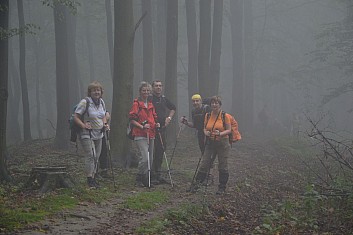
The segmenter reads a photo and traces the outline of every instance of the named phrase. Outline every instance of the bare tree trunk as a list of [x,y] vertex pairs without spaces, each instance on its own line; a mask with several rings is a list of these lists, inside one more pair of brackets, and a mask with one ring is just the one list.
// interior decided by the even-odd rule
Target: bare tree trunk
[[[166,46],[166,58],[165,87],[165,91],[171,101],[176,104],[177,98],[177,55],[178,33],[178,0],[167,1],[167,23]],[[177,121],[173,121],[169,126],[168,131],[168,139],[170,143],[175,141],[176,133]],[[178,117],[177,112],[174,117]]]
[[154,62],[154,72],[155,76],[154,76],[156,80],[161,80],[164,85],[165,73],[165,69],[166,57],[165,59],[166,51],[166,13],[167,9],[166,7],[167,1],[163,0],[157,0],[156,5],[156,15],[154,31],[155,29],[154,45],[159,45],[154,48],[155,49],[154,53],[155,57]]
[[112,16],[111,1],[109,0],[105,0],[106,17],[107,25],[107,33],[108,49],[110,66],[111,74],[112,79],[113,77],[113,64],[114,66],[113,58],[114,54],[113,56],[113,31]]
[[79,68],[77,60],[76,47],[76,31],[77,17],[69,12],[70,11],[66,11],[67,29],[67,36],[68,50],[69,82],[69,101],[70,107],[71,107],[78,103],[78,102],[82,96],[81,91],[81,89],[79,89],[79,82],[78,82],[80,78]]
[[232,114],[235,115],[239,123],[244,123],[243,108],[243,100],[244,80],[243,76],[244,70],[243,72],[244,67],[243,62],[243,0],[230,0],[231,14],[231,24],[232,44],[233,66],[233,84],[232,89],[233,87],[232,96]]
[[[7,110],[8,88],[8,38],[0,38],[0,53],[1,57],[0,64],[0,180],[10,181],[11,179],[7,169],[6,154],[6,124]],[[9,29],[8,28],[9,20],[9,0],[0,0],[0,4],[2,9],[0,12],[0,27],[5,30]]]
[[68,57],[68,47],[66,13],[67,10],[65,6],[60,3],[56,3],[54,7],[54,19],[55,33],[56,55],[56,92],[57,114],[57,120],[55,142],[55,146],[60,149],[67,149],[69,145],[69,131],[67,121],[70,113],[69,96],[65,94],[67,94],[67,89],[69,86],[69,77],[68,70],[69,72]]
[[112,126],[111,137],[111,143],[116,143],[110,147],[112,147],[112,153],[113,157],[118,159],[118,165],[125,166],[127,159],[127,155],[129,151],[129,147],[128,140],[126,136],[126,124],[128,120],[128,113],[131,107],[132,102],[131,99],[133,80],[134,75],[133,72],[133,53],[134,37],[133,14],[132,0],[120,0],[114,2],[114,19],[115,23],[114,36],[114,67],[113,88],[113,92],[112,117],[113,115],[111,126]]
[[[24,134],[24,139],[25,141],[30,140],[32,139],[31,134],[30,118],[29,103],[28,91],[26,75],[25,59],[26,53],[25,54],[26,49],[25,44],[25,35],[20,33],[19,37],[20,57],[20,71],[21,89],[22,93],[23,115],[23,120],[24,128],[23,126]],[[24,20],[23,5],[23,1],[21,0],[17,0],[18,9],[19,27],[22,28],[25,26]]]
[[20,80],[17,68],[13,57],[13,53],[11,40],[9,40],[8,60],[10,72],[9,70],[9,78],[11,78],[11,82],[10,80],[8,84],[9,98],[10,96],[9,101],[8,114],[12,118],[8,119],[8,125],[9,130],[13,130],[9,133],[7,133],[8,141],[10,143],[16,143],[22,141],[21,129],[20,127],[18,118],[20,106],[21,93],[19,89],[15,89],[17,86],[17,88],[21,86],[20,84]]
[[249,131],[252,129],[254,121],[254,89],[253,66],[253,22],[252,5],[252,1],[244,1],[244,47],[245,51],[244,55],[245,89],[244,100],[246,100],[246,105],[244,108],[245,119],[244,128]]
[[153,78],[153,45],[152,24],[152,15],[151,0],[141,0],[142,4],[142,15],[146,14],[142,22],[143,40],[143,80],[151,82]]
[[209,73],[210,71],[209,65],[210,61],[210,55],[211,33],[211,0],[199,0],[200,12],[200,36],[199,40],[198,63],[198,79],[199,89],[201,96],[208,97],[213,95],[210,86],[211,82]]
[[210,80],[212,80],[212,84],[211,89],[212,89],[211,94],[216,95],[220,94],[219,93],[220,71],[221,44],[222,46],[222,34],[223,12],[223,0],[216,0],[218,1],[214,1],[214,10],[213,21],[212,40],[211,51],[210,74]]
[[88,8],[87,6],[89,3],[85,1],[83,4],[84,6],[84,10],[86,17],[85,23],[86,29],[86,37],[88,53],[89,68],[90,74],[89,73],[90,78],[90,82],[91,81],[97,80],[95,78],[95,67],[93,53],[92,45],[91,36],[90,24],[88,14]]
[[[197,79],[198,54],[197,47],[197,36],[196,17],[195,0],[185,0],[186,6],[187,33],[188,43],[188,97],[190,97],[194,94],[198,92]],[[191,115],[192,105],[189,105],[189,117],[191,117]]]

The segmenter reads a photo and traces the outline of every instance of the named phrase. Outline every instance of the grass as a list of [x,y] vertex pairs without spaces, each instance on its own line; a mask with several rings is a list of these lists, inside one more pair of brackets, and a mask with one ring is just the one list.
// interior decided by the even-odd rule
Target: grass
[[162,203],[163,203],[167,202],[169,195],[169,193],[164,191],[154,191],[150,192],[142,192],[132,196],[128,197],[125,201],[123,205],[126,209],[127,208],[140,211],[146,211],[154,209],[160,205]]
[[16,229],[23,228],[25,225],[42,220],[47,216],[48,216],[64,209],[74,208],[80,201],[87,201],[96,203],[100,203],[104,200],[115,195],[107,188],[103,188],[99,190],[90,190],[85,188],[71,189],[66,189],[58,190],[53,193],[49,193],[42,195],[35,196],[22,194],[18,191],[22,190],[11,186],[6,186],[7,188],[0,187],[0,233],[5,232],[10,232]]

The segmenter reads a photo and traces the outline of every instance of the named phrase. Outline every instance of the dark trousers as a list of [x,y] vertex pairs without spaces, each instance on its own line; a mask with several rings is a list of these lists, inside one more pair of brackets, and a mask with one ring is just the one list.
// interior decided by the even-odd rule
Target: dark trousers
[[[163,149],[163,147],[166,148],[166,133],[165,128],[158,133],[156,133],[156,137],[154,143],[154,155],[152,167],[152,175],[157,178],[159,178],[161,173],[161,168],[164,156],[164,151],[167,149]],[[160,138],[160,137],[162,138],[162,143]],[[160,136],[159,134],[160,132]]]
[[205,149],[205,136],[203,130],[198,130],[197,132],[198,142],[201,153],[202,154],[204,153]]
[[109,168],[109,164],[107,152],[107,146],[105,136],[102,139],[102,145],[101,154],[99,158],[99,166],[101,170],[107,169]]

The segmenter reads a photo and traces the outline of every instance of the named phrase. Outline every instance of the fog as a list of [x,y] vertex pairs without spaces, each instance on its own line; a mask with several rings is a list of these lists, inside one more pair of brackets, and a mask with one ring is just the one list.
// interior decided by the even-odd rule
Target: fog
[[[323,121],[324,125],[350,135],[352,128],[352,91],[352,43],[348,41],[352,36],[352,1],[324,0],[252,0],[243,5],[243,24],[239,32],[242,36],[244,87],[250,87],[254,94],[249,97],[248,88],[244,89],[241,112],[233,105],[237,96],[234,92],[232,29],[232,13],[230,0],[224,0],[223,13],[218,95],[223,99],[222,109],[233,114],[238,119],[240,131],[256,133],[262,125],[258,116],[262,108],[266,107],[272,127],[278,129],[277,134],[289,134],[294,117],[299,119],[303,130],[308,127],[306,116]],[[40,0],[23,0],[25,24],[33,24],[32,32],[25,35],[26,44],[25,63],[29,102],[31,132],[32,138],[50,138],[55,136],[56,122],[56,58],[53,8],[45,5]],[[108,110],[112,109],[113,85],[108,43],[106,2],[110,4],[110,10],[114,18],[114,1],[90,0],[81,0],[68,25],[74,28],[74,42],[77,62],[75,75],[79,82],[76,100],[70,100],[70,109],[82,98],[86,95],[87,85],[94,80],[100,81],[104,87],[104,99]],[[9,92],[7,120],[7,143],[12,144],[23,140],[23,111],[21,98],[21,86],[19,80],[19,36],[14,36],[9,39]],[[186,7],[185,1],[178,0],[177,90],[177,107],[179,116],[189,114],[190,97],[188,91],[188,45]],[[165,80],[165,64],[159,55],[165,55],[165,31],[166,3],[160,0],[151,0],[151,7],[153,54],[150,59],[153,60],[152,80]],[[137,89],[139,82],[145,79],[143,68],[143,24],[138,24],[136,30],[134,40],[134,97],[138,96]],[[10,19],[9,28],[19,28],[19,20],[16,1],[10,1]],[[141,1],[133,0],[135,25],[143,15]],[[194,1],[196,12],[196,25],[198,38],[200,34],[200,14],[199,1]],[[210,14],[213,19],[214,0],[212,1]],[[206,85],[212,87],[218,85],[211,82]],[[74,60],[69,60],[70,66],[75,65]],[[21,127],[19,131],[15,131],[17,126]],[[247,120],[247,126],[241,126]],[[143,17],[142,22],[147,18]]]

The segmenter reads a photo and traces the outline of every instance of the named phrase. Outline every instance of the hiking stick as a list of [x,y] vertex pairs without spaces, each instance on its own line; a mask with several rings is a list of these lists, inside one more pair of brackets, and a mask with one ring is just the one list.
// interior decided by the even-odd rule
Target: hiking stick
[[91,144],[91,149],[94,161],[94,173],[93,171],[94,175],[93,178],[95,178],[95,174],[96,174],[98,167],[98,159],[96,155],[95,147],[94,142],[92,138],[92,129],[89,129],[89,133]]
[[108,158],[109,160],[110,168],[113,180],[113,184],[115,190],[116,188],[114,173],[112,164],[112,160],[110,148],[109,132],[108,130],[105,130],[105,133],[106,145],[109,158]]
[[147,142],[148,148],[147,155],[148,171],[148,186],[150,189],[151,183],[151,172],[150,159],[150,155],[149,151],[150,147],[150,144],[149,133],[147,129]]
[[172,187],[174,187],[173,181],[172,179],[170,170],[168,162],[166,155],[164,144],[162,139],[161,134],[162,133],[158,132],[161,144],[163,150],[163,154],[166,162],[167,168],[167,170],[171,184]]
[[181,132],[182,128],[184,124],[182,123],[180,126],[178,134],[176,138],[175,144],[172,154],[171,158],[169,162],[169,167],[171,167],[172,162],[174,155],[175,151],[178,141],[179,136]]

